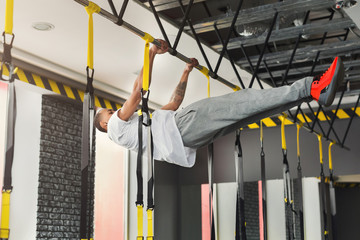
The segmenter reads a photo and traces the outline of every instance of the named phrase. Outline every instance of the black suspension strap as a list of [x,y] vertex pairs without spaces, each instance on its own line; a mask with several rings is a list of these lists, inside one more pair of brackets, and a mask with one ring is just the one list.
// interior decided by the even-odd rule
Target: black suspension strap
[[[138,111],[139,118],[138,127],[138,141],[139,145],[137,159],[137,170],[136,168],[138,190],[137,195],[137,199],[136,203],[138,220],[138,231],[137,240],[140,240],[144,239],[143,228],[143,184],[142,162],[143,150],[143,125],[147,130],[147,145],[148,173],[148,178],[147,182],[148,186],[147,193],[147,210],[148,227],[147,240],[151,240],[154,239],[153,228],[153,219],[154,201],[153,197],[154,185],[154,179],[153,156],[153,142],[151,128],[151,114],[148,108],[148,101],[150,92],[149,90],[144,94],[145,90],[143,88],[141,91],[142,105],[141,110]],[[144,122],[144,113],[146,117]]]
[[261,119],[260,124],[260,141],[261,151],[260,155],[261,159],[261,184],[262,190],[261,188],[262,194],[262,210],[261,214],[262,214],[263,227],[262,231],[263,237],[264,240],[267,240],[267,217],[266,199],[266,182],[265,163],[265,155],[263,145],[263,122]]
[[301,122],[297,124],[296,123],[297,129],[297,156],[298,160],[297,171],[298,184],[299,198],[299,211],[298,209],[300,228],[300,239],[303,240],[304,240],[305,236],[304,235],[304,227],[303,208],[303,199],[302,180],[302,171],[300,157],[300,138],[299,140],[300,129],[303,125],[303,123]]
[[281,134],[282,142],[283,164],[283,176],[284,190],[285,212],[286,227],[287,235],[287,239],[291,240],[295,239],[294,213],[295,213],[293,205],[291,180],[289,166],[287,158],[287,151],[285,133],[285,126],[286,114],[282,115],[284,116],[280,116],[281,120]]
[[[10,221],[10,196],[13,188],[12,183],[12,169],[14,153],[15,122],[16,120],[16,98],[14,77],[16,70],[12,64],[12,59],[11,52],[13,41],[15,36],[12,32],[13,24],[13,0],[6,0],[6,7],[5,30],[3,33],[3,54],[0,69],[0,80],[8,81],[7,98],[7,113],[5,147],[5,159],[4,176],[2,192],[1,217],[0,232],[0,239],[5,240],[9,239],[10,231],[9,225]],[[9,73],[8,79],[3,79],[3,72],[7,70]],[[7,35],[12,36],[9,45],[6,40]]]
[[94,110],[94,96],[93,79],[94,75],[93,58],[93,13],[97,13],[101,9],[95,4],[89,1],[89,5],[85,7],[85,9],[89,16],[88,29],[88,48],[86,72],[87,76],[87,85],[84,94],[83,107],[82,130],[81,160],[81,201],[80,224],[80,240],[91,240],[93,233],[92,229],[93,223],[93,201],[92,201],[94,185],[94,172],[93,168],[94,160],[93,158],[94,144],[93,138],[94,130],[93,124],[95,111]]
[[336,225],[336,198],[334,184],[333,168],[332,159],[332,154],[331,149],[335,142],[331,142],[329,145],[328,151],[329,163],[329,167],[330,177],[329,188],[331,216],[331,229],[332,239],[335,239],[336,237],[336,231],[335,233]]
[[237,186],[236,209],[236,221],[235,236],[235,240],[247,240],[246,231],[245,208],[244,187],[243,163],[243,157],[241,144],[240,140],[240,136],[241,130],[237,130],[236,132],[235,151],[234,150],[235,158],[236,180]]
[[320,202],[322,217],[322,227],[323,233],[322,233],[325,240],[329,239],[329,230],[327,215],[328,215],[327,208],[327,204],[325,176],[323,166],[323,160],[322,141],[322,135],[320,134],[318,135],[317,135],[319,143],[319,148],[320,168],[320,181],[321,179],[320,186]]
[[210,226],[211,236],[211,240],[216,240],[214,215],[213,206],[213,182],[214,184],[213,177],[214,170],[213,167],[213,161],[214,149],[213,143],[212,143],[208,145],[208,168],[209,188],[209,200]]
[[[154,240],[153,224],[153,220],[154,202],[153,198],[154,186],[154,178],[153,155],[153,145],[151,127],[151,114],[148,107],[148,103],[150,92],[149,88],[150,80],[149,44],[154,41],[153,36],[147,34],[142,38],[146,41],[145,44],[144,65],[143,70],[143,79],[142,88],[140,93],[141,95],[142,105],[141,110],[138,111],[139,118],[138,127],[138,139],[139,147],[138,145],[137,168],[136,172],[138,188],[136,205],[137,209],[138,229],[137,240],[141,240],[144,239],[143,228],[143,177],[142,169],[143,143],[143,126],[145,126],[147,130],[147,143],[146,147],[147,151],[148,167],[148,176],[147,183],[148,187],[147,191],[147,228],[148,230],[146,240]],[[146,117],[144,120],[144,113]]]

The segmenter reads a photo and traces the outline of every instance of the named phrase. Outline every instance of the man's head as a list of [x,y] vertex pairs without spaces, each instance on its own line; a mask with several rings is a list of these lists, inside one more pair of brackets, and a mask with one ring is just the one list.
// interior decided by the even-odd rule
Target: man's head
[[114,111],[115,110],[109,109],[99,109],[96,114],[94,120],[94,124],[97,129],[102,132],[107,132],[107,128],[108,122],[111,116],[113,115]]

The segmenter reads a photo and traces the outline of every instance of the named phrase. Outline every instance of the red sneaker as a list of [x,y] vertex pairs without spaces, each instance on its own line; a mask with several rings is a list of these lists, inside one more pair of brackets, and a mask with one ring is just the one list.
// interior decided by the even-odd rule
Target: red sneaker
[[327,107],[331,105],[335,97],[336,91],[339,85],[344,79],[344,67],[341,58],[337,57],[335,59],[327,71],[322,75],[315,76],[313,82],[311,86],[311,95],[313,99],[317,101],[322,105]]

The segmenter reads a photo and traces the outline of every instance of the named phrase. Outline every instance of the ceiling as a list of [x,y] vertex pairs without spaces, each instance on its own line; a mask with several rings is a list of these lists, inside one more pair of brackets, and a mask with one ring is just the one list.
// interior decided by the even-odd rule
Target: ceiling
[[[87,45],[88,16],[84,8],[73,0],[64,1],[34,0],[14,0],[14,26],[13,31],[15,35],[12,53],[13,57],[65,76],[81,83],[86,83]],[[95,74],[94,87],[122,98],[127,98],[132,90],[134,81],[142,66],[143,60],[144,40],[125,29],[100,16],[95,13],[94,18],[94,64]],[[156,57],[153,72],[153,79],[151,87],[150,106],[157,107],[164,105],[168,102],[185,66],[183,62],[169,54]],[[123,18],[127,22],[141,30],[147,32],[156,38],[161,38],[161,33],[151,12],[147,10],[134,1],[129,1],[126,11]],[[194,70],[190,77],[188,88],[183,105],[187,105],[197,100],[207,97],[207,79],[198,71]],[[204,64],[202,56],[193,38],[186,34],[183,34],[177,50],[188,57],[196,57],[200,63]],[[230,62],[225,60],[219,71],[219,75],[231,82],[238,84],[231,67]],[[211,96],[232,92],[228,87],[213,80],[211,88]],[[55,26],[51,31],[38,31],[31,26],[38,22],[46,22]],[[172,25],[164,22],[164,26],[172,42],[175,38],[178,30]],[[5,1],[0,1],[0,27],[4,27]],[[215,64],[218,54],[209,48],[204,47],[211,62]],[[111,12],[108,2],[104,0],[95,0],[94,2],[107,11]],[[120,9],[123,1],[114,1],[116,9]],[[249,74],[239,69],[244,78],[250,78]],[[2,52],[2,44],[0,45],[0,52]]]
[[[153,0],[153,4],[158,13],[180,28],[183,22],[183,17],[190,4],[191,8],[184,30],[191,35],[197,37],[204,43],[220,54],[224,51],[227,58],[251,74],[258,72],[249,85],[239,83],[243,86],[248,87],[267,84],[271,86],[278,86],[293,82],[300,78],[310,75],[319,74],[326,70],[335,56],[341,56],[344,62],[346,70],[346,77],[343,85],[339,90],[346,88],[348,95],[351,91],[360,89],[360,62],[358,58],[360,51],[359,30],[355,23],[359,18],[359,7],[353,4],[357,1],[344,1],[344,8],[335,9],[335,0],[314,1],[310,0],[301,1],[293,0],[259,0],[245,1],[228,0],[224,1],[208,0],[187,0],[182,7],[178,1]],[[149,3],[145,0],[138,0],[149,8]],[[237,19],[232,28],[231,23],[238,13]],[[229,38],[227,47],[223,47],[226,43]],[[268,36],[270,36],[267,44],[265,44]],[[344,84],[349,79],[348,86]],[[348,14],[347,10],[354,11]],[[212,69],[216,69],[214,64]]]
[[[325,69],[336,55],[343,56],[346,68],[347,78],[351,80],[345,93],[350,96],[358,93],[360,86],[360,61],[358,57],[360,42],[355,33],[360,33],[355,23],[359,22],[359,4],[349,9],[334,11],[331,7],[334,0],[317,1],[311,0],[300,1],[296,0],[279,1],[271,0],[244,0],[234,30],[230,36],[228,51],[218,68],[217,74],[231,83],[241,86],[260,88],[259,82],[265,88],[282,85],[283,77],[288,84],[310,73],[317,52],[321,51],[313,74],[321,72]],[[81,83],[86,83],[87,25],[88,17],[83,7],[75,1],[23,0],[14,0],[14,30],[15,35],[13,57],[65,76]],[[94,48],[95,88],[123,98],[128,96],[132,89],[133,82],[142,66],[144,42],[140,37],[96,14],[94,18]],[[196,57],[202,65],[215,70],[222,47],[214,29],[215,22],[223,41],[227,37],[230,25],[240,1],[230,0],[194,0],[189,16],[206,54],[209,66],[201,53],[188,24],[183,28],[186,34],[182,34],[176,50],[188,57]],[[179,79],[185,64],[169,54],[156,57],[150,98],[153,106],[157,107],[167,103]],[[146,0],[129,1],[123,19],[128,23],[157,38],[164,38],[150,9]],[[177,0],[153,0],[171,45],[175,40],[184,15]],[[191,74],[186,96],[183,105],[187,105],[192,102],[207,97],[207,80],[198,70]],[[240,46],[242,44],[255,69],[261,52],[265,49],[265,54],[259,66],[258,77],[251,85],[252,70]],[[233,90],[212,79],[211,96],[228,93]],[[51,31],[36,31],[32,26],[35,22],[48,22],[55,26]],[[279,9],[279,13],[268,44],[264,49],[264,43],[274,15],[274,9]],[[104,0],[94,0],[100,7],[111,14],[112,10],[108,2]],[[308,9],[312,9],[305,25],[295,26],[294,21],[303,19]],[[0,2],[0,26],[4,26],[4,17],[5,1]],[[288,64],[300,32],[299,42],[292,65]],[[123,0],[113,0],[117,12],[122,7]],[[242,82],[240,83],[229,59],[234,62]],[[347,102],[354,102],[356,98],[349,97]],[[268,64],[268,72],[265,67],[264,62]],[[184,1],[185,9],[189,0]],[[245,32],[251,36],[242,36]],[[327,34],[322,41],[325,31]],[[285,73],[289,65],[289,72]]]

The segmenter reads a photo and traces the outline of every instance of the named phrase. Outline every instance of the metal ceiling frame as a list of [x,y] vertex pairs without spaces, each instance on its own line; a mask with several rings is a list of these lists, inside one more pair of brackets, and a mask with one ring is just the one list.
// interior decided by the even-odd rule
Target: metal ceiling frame
[[[334,16],[336,12],[332,8],[334,2],[330,0],[323,1],[309,0],[289,0],[241,10],[242,0],[238,3],[236,11],[219,16],[212,17],[205,1],[187,0],[135,0],[152,11],[163,34],[165,39],[167,39],[166,33],[161,23],[161,16],[169,21],[169,16],[161,12],[171,7],[179,9],[184,16],[180,19],[173,19],[172,23],[180,29],[178,35],[185,31],[194,37],[210,70],[213,70],[201,45],[207,40],[200,37],[202,33],[215,31],[218,43],[211,46],[220,55],[213,73],[216,75],[224,56],[229,60],[240,83],[244,89],[244,84],[236,68],[236,64],[251,73],[252,77],[248,87],[253,87],[255,78],[262,89],[262,81],[274,87],[295,82],[294,78],[300,79],[299,75],[303,75],[303,71],[307,71],[309,76],[327,69],[329,63],[325,61],[338,55],[343,56],[360,53],[360,41],[347,40],[350,29],[356,27],[352,20],[342,13],[343,17]],[[305,119],[304,128],[318,135],[322,135],[328,141],[335,142],[341,147],[346,148],[344,145],[348,130],[341,139],[334,127],[335,117],[340,106],[344,95],[350,82],[356,82],[360,72],[356,70],[346,71],[345,85],[342,89],[340,100],[336,106],[335,115],[325,110],[319,104],[316,111],[309,103],[306,104],[314,120],[311,124]],[[246,39],[240,37],[235,28],[237,24],[265,20],[273,19],[269,31],[259,36],[254,36]],[[280,15],[298,13],[306,11],[306,16],[301,26],[278,29],[278,19]],[[209,17],[192,24],[190,13],[192,5],[201,3]],[[291,50],[284,50],[274,53],[271,49],[271,42],[275,47],[275,43],[290,39],[297,40]],[[311,11],[318,11],[326,9],[329,13],[319,17],[313,17],[310,24],[306,24]],[[305,110],[299,106],[295,113],[288,110],[288,114],[293,122],[299,122],[298,113],[304,114]],[[350,69],[359,65],[356,58],[344,62],[345,67]],[[237,58],[230,52],[235,49],[240,49],[243,54],[243,58]],[[322,34],[314,39],[302,39],[304,34]],[[249,47],[255,47],[259,55],[248,55]],[[327,129],[323,125],[319,119],[320,114],[326,117]],[[326,40],[332,40],[336,38],[340,39],[340,42],[325,43]],[[356,101],[353,116],[360,101]],[[349,129],[352,122],[352,117],[347,127]],[[313,43],[320,40],[318,45]],[[279,64],[282,64],[282,68],[278,68]],[[175,43],[178,43],[178,36]],[[236,37],[231,38],[232,34]],[[336,141],[332,140],[334,136]]]

